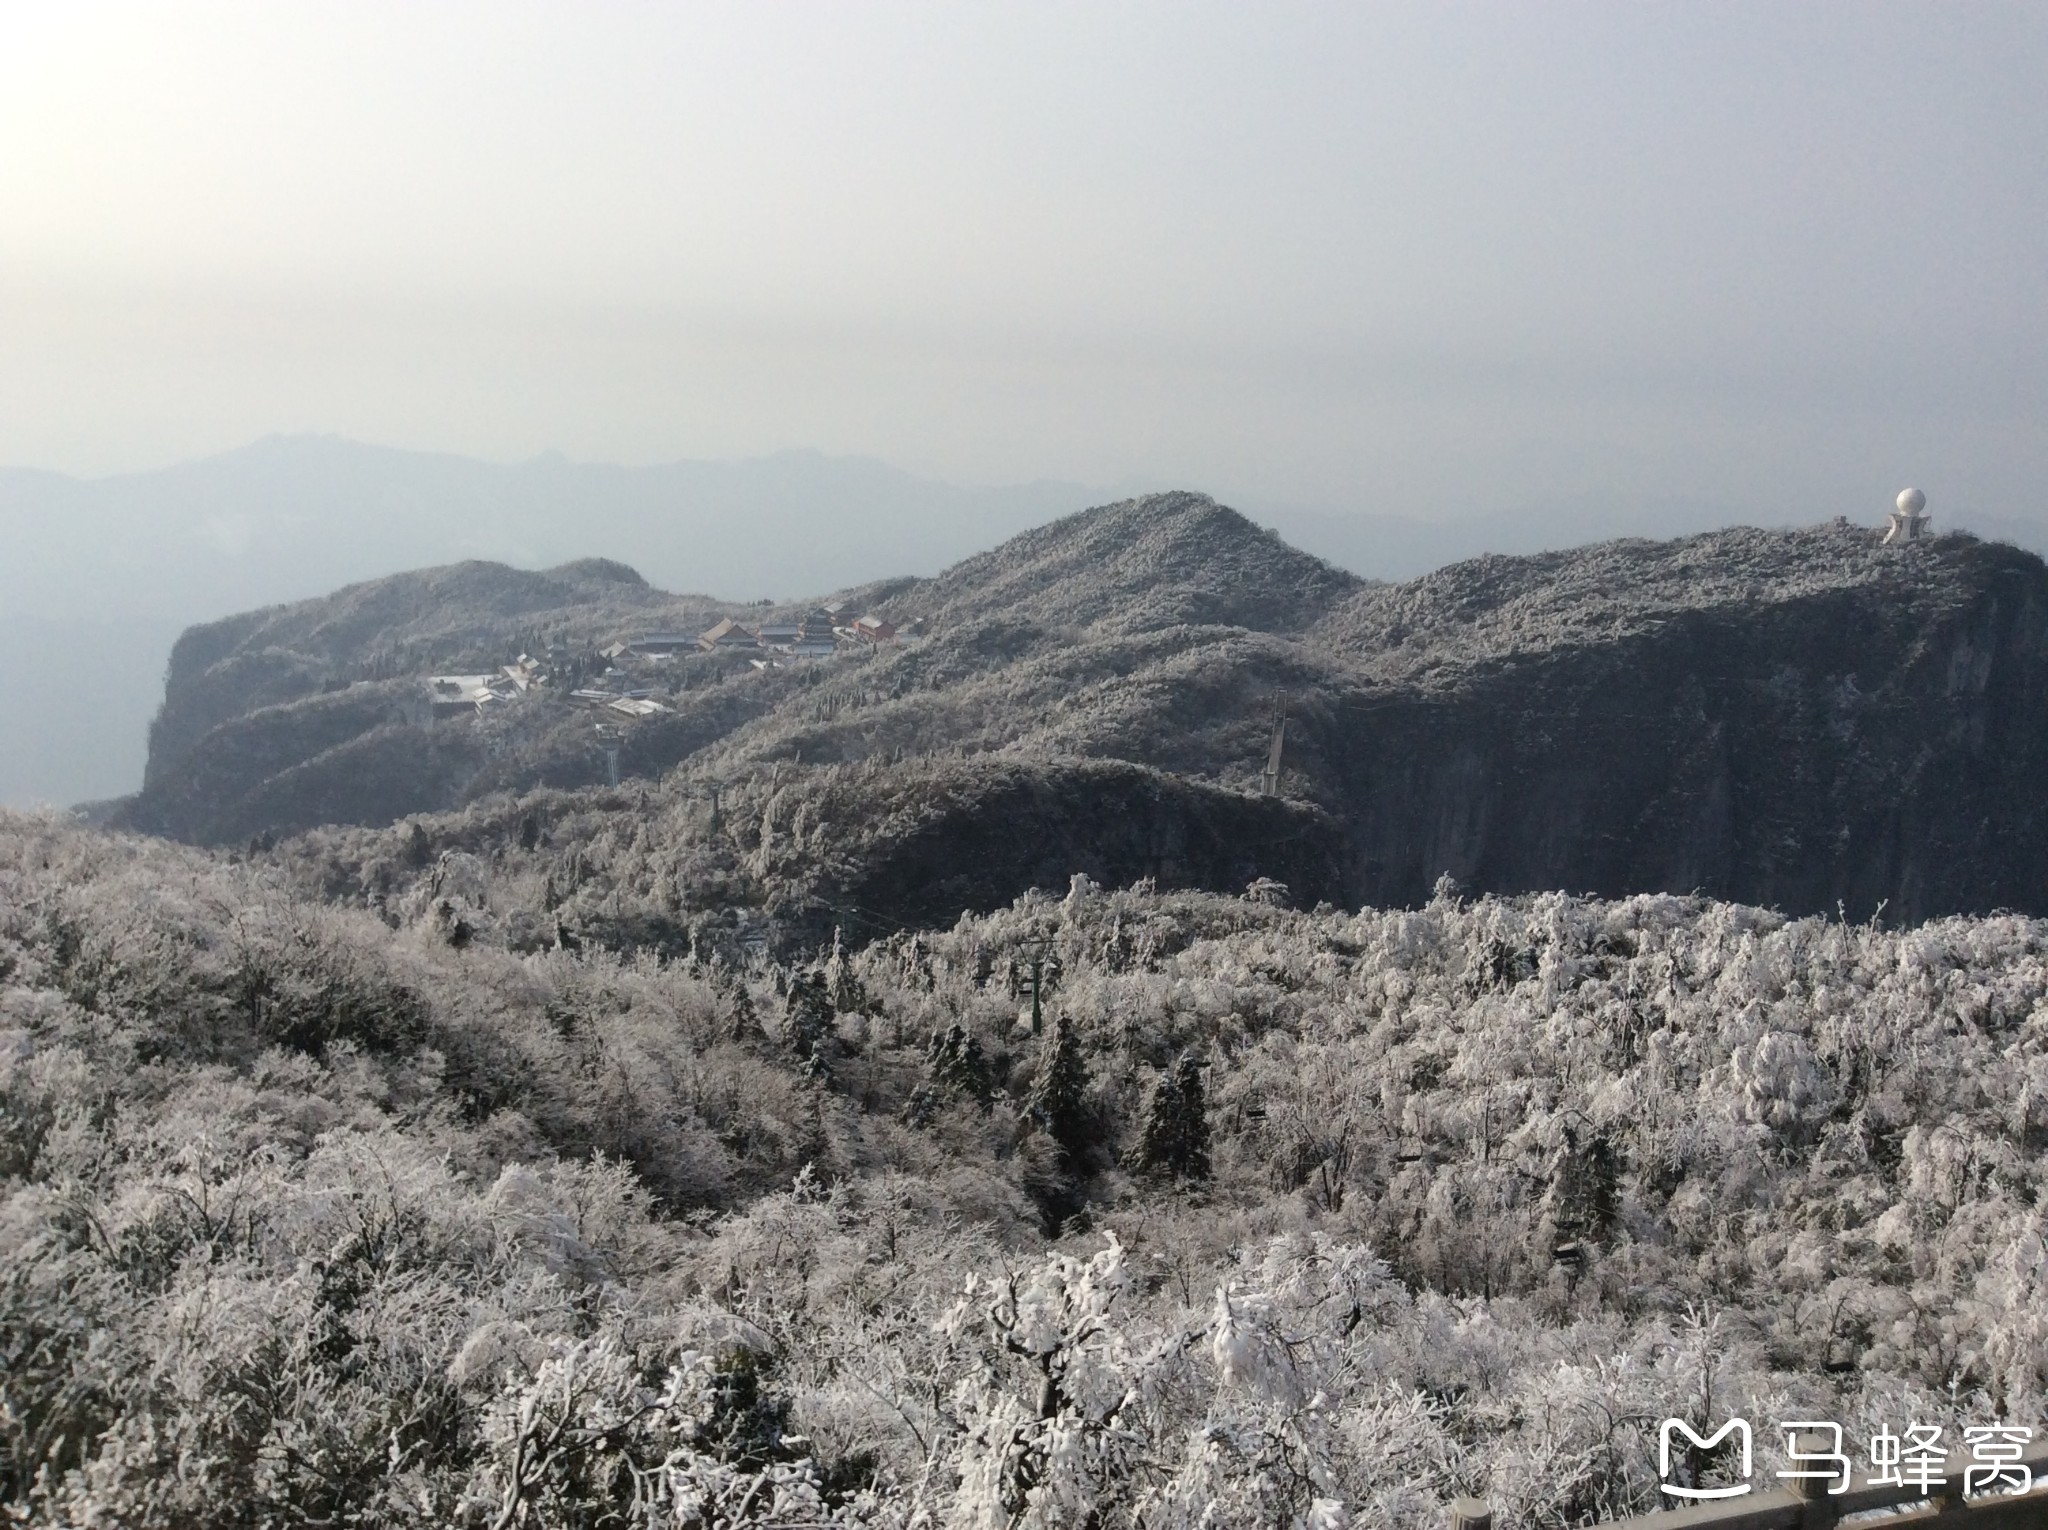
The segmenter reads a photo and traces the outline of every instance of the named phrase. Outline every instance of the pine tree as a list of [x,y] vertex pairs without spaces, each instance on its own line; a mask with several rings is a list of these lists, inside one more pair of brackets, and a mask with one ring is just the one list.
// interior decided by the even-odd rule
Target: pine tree
[[934,1087],[958,1089],[986,1108],[992,1099],[994,1087],[988,1064],[978,1039],[970,1035],[960,1023],[955,1022],[945,1032],[933,1032],[925,1052],[924,1066],[927,1077]]
[[941,1103],[939,1092],[929,1083],[921,1083],[914,1087],[900,1114],[900,1119],[907,1125],[915,1129],[923,1129],[929,1126],[937,1114]]
[[784,1043],[803,1063],[805,1072],[814,1077],[829,1076],[832,1044],[836,1038],[834,1011],[823,974],[812,972],[799,975],[791,981],[787,994],[783,1032]]
[[1612,1144],[1604,1133],[1581,1142],[1579,1133],[1569,1126],[1564,1129],[1564,1145],[1554,1164],[1549,1195],[1557,1234],[1562,1244],[1588,1241],[1602,1245],[1611,1238],[1619,1213],[1619,1165]]
[[1027,1113],[1060,1147],[1062,1159],[1071,1168],[1095,1142],[1085,1096],[1089,1078],[1075,1033],[1063,1015],[1056,1016],[1042,1047],[1037,1072],[1027,1099]]
[[750,1348],[734,1347],[720,1356],[713,1374],[709,1415],[699,1426],[697,1444],[718,1459],[756,1468],[798,1457],[787,1442],[792,1400],[763,1386],[773,1363]]
[[763,1038],[762,1028],[750,994],[743,981],[736,979],[732,982],[728,1014],[730,1032],[734,1040],[743,1043],[757,1042]]
[[1172,1071],[1157,1082],[1148,1102],[1137,1158],[1140,1169],[1190,1180],[1210,1177],[1209,1137],[1204,1090],[1199,1063],[1193,1054],[1182,1054]]
[[877,1011],[842,942],[840,931],[835,927],[832,949],[825,968],[824,981],[834,1009],[838,1014],[865,1014]]

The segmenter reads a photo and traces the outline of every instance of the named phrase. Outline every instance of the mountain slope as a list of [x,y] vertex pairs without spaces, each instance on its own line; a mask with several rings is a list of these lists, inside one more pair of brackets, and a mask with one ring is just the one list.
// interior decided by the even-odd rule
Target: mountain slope
[[[928,638],[867,656],[755,673],[735,654],[687,654],[661,673],[669,714],[630,729],[617,748],[623,774],[737,802],[763,777],[801,795],[846,767],[883,768],[891,789],[865,788],[875,813],[903,782],[943,797],[991,759],[1042,784],[1042,797],[1087,832],[1064,836],[1037,812],[1030,834],[1068,844],[1072,870],[1143,875],[1136,851],[1087,862],[1087,836],[1109,833],[1117,792],[1075,762],[1118,762],[1233,799],[1256,787],[1276,706],[1288,711],[1282,790],[1314,818],[1320,859],[1223,843],[1264,832],[1218,797],[1201,821],[1234,824],[1201,860],[1204,886],[1248,870],[1348,902],[1417,903],[1445,873],[1481,890],[1700,891],[1797,910],[1895,915],[2048,906],[2048,568],[2028,553],[1958,535],[1887,549],[1869,529],[1734,530],[1668,543],[1624,542],[1524,559],[1478,559],[1400,586],[1371,586],[1319,563],[1202,496],[1175,493],[1103,507],[1030,532],[931,578],[871,586],[871,609],[930,622]],[[212,841],[456,808],[496,792],[591,788],[607,769],[587,716],[540,692],[473,724],[406,724],[397,680],[322,694],[352,655],[482,660],[518,633],[572,634],[582,644],[717,614],[608,567],[539,577],[474,567],[409,577],[251,619],[179,651],[205,667],[173,674],[161,735],[198,741],[159,768],[127,822]],[[895,854],[855,795],[813,805],[849,835],[833,871],[738,859],[711,880],[753,904],[809,907],[860,881],[862,861]],[[919,877],[972,890],[978,907],[1053,875],[958,817],[941,834],[957,864],[921,859]],[[213,721],[219,684],[249,685],[242,670],[296,691],[243,717]],[[937,918],[909,885],[881,877],[889,918]],[[455,588],[483,614],[456,619],[439,602]],[[776,811],[761,805],[753,834],[771,834]]]
[[[632,569],[602,560],[587,560],[538,574],[480,562],[403,574],[346,588],[329,597],[248,613],[187,630],[173,647],[163,706],[152,726],[144,795],[159,790],[181,766],[214,772],[219,763],[190,761],[210,730],[238,719],[378,676],[467,667],[494,670],[524,648],[551,639],[592,647],[594,635],[636,618],[696,621],[712,608],[707,598],[671,597],[649,588]],[[294,721],[280,713],[275,733],[290,735]]]
[[994,613],[1040,622],[1134,632],[1178,625],[1233,625],[1261,631],[1295,631],[1310,624],[1363,582],[1293,547],[1203,495],[1181,492],[1153,495],[1082,512],[1023,533],[996,548],[967,559],[901,596],[941,618],[957,621]]
[[1625,539],[1571,550],[1516,558],[1483,557],[1452,565],[1404,584],[1362,586],[1318,627],[1316,635],[1375,675],[1406,676],[1436,667],[1467,665],[1650,634],[1688,613],[1761,610],[1839,592],[1860,591],[1872,613],[1894,608],[1909,623],[1937,619],[1968,600],[1980,567],[1972,559],[1949,556],[1975,539],[1941,539],[1909,549],[1886,546],[1865,528],[1830,526],[1789,531],[1734,528],[1665,542]]
[[[1298,630],[1332,610],[1360,582],[1292,549],[1204,496],[1176,494],[1106,506],[1028,533],[929,580],[900,580],[869,587],[873,610],[926,617],[938,634],[920,646],[798,671],[751,675],[734,656],[686,654],[664,674],[672,715],[638,728],[625,753],[629,772],[654,773],[697,755],[704,766],[733,772],[780,759],[842,760],[908,752],[996,750],[1117,757],[1221,779],[1252,744],[1241,726],[1271,704],[1260,677],[1284,656],[1255,630]],[[701,631],[735,606],[661,593],[621,566],[591,561],[537,574],[477,562],[372,581],[328,596],[193,628],[176,645],[142,795],[122,820],[135,827],[213,842],[311,826],[334,791],[322,786],[298,811],[268,777],[306,766],[310,783],[337,744],[331,691],[396,675],[495,668],[524,648],[563,643],[587,670],[600,643],[661,629]],[[592,783],[602,769],[587,717],[536,700],[501,725],[473,779],[452,785],[446,770],[375,796],[417,812],[452,806],[478,791]],[[1191,672],[1205,664],[1227,679],[1230,698],[1199,739],[1146,702],[1190,695]],[[363,732],[402,721],[406,697],[391,688],[353,703]],[[799,615],[800,605],[741,610],[749,621]]]

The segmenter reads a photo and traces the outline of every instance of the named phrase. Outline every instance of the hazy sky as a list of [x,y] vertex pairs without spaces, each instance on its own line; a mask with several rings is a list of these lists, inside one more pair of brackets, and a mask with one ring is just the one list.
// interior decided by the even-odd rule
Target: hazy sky
[[1538,5],[1032,4],[280,3],[22,4],[0,6],[0,461],[95,473],[158,465],[277,431],[318,430],[510,461],[549,449],[627,463],[805,447],[870,454],[960,482],[1170,480],[1245,499],[1434,514],[1582,497],[1699,497],[1791,516],[1879,508],[1901,482],[1923,481],[1941,505],[2036,512],[2048,455],[2048,7],[1975,5]]

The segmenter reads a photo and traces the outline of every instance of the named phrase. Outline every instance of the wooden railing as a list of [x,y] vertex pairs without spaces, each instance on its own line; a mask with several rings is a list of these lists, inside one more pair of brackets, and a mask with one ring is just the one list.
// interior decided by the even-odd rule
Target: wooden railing
[[[2023,1495],[1995,1492],[1964,1498],[1965,1470],[1985,1465],[1963,1450],[1950,1451],[1944,1470],[1945,1486],[1933,1498],[1916,1488],[1872,1482],[1868,1474],[1855,1474],[1846,1493],[1829,1494],[1825,1480],[1809,1479],[1739,1497],[1610,1522],[1599,1530],[1831,1530],[1846,1516],[1882,1509],[1907,1509],[1870,1522],[1887,1530],[1936,1525],[1941,1530],[2048,1530],[2048,1440],[2029,1445],[2016,1464],[2031,1471],[2035,1488]],[[1451,1505],[1450,1530],[1494,1530],[1493,1510],[1480,1499],[1460,1498]]]

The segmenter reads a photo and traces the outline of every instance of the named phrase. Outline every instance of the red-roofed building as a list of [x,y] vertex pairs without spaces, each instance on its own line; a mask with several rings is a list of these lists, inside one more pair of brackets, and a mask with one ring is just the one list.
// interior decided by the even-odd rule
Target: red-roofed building
[[854,621],[852,629],[857,637],[869,643],[879,645],[893,641],[897,633],[895,624],[883,618],[864,616]]

